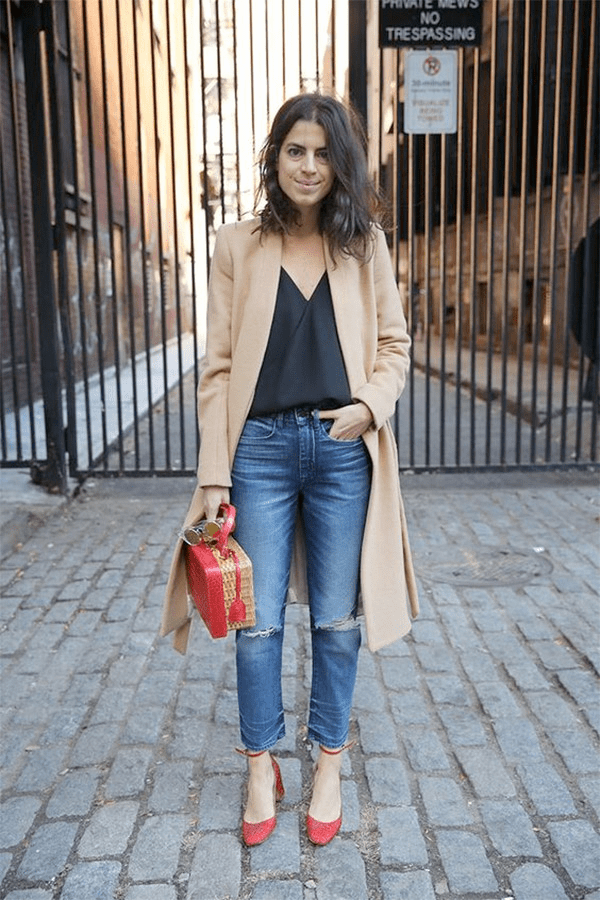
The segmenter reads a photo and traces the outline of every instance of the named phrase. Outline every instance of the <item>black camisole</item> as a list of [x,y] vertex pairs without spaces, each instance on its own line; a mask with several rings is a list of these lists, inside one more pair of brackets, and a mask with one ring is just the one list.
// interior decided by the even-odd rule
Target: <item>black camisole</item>
[[249,416],[254,417],[271,414],[297,407],[331,409],[350,404],[352,400],[335,321],[328,276],[325,272],[310,299],[306,300],[288,273],[282,267],[275,309],[266,351]]

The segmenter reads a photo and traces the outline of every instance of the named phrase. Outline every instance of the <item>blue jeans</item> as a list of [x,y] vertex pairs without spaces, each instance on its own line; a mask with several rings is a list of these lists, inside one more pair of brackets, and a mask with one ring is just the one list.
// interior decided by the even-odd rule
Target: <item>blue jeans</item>
[[281,681],[284,618],[296,521],[299,510],[305,534],[313,664],[308,730],[310,739],[333,749],[346,743],[361,638],[360,627],[356,618],[362,540],[370,490],[371,462],[362,439],[346,442],[330,438],[331,420],[320,419],[318,411],[299,409],[247,421],[239,442],[233,466],[231,500],[238,512],[235,536],[252,560],[256,609],[256,626],[236,633],[237,682],[241,737],[246,748],[256,752],[269,748],[285,733]]

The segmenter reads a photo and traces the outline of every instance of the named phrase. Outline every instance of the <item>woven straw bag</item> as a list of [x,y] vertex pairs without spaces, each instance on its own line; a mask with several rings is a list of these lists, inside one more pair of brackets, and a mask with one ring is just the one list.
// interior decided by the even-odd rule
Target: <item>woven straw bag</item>
[[225,637],[229,631],[250,627],[255,624],[255,612],[251,561],[239,543],[230,536],[235,526],[235,508],[229,504],[223,504],[220,509],[218,522],[203,522],[185,530],[182,536],[187,545],[185,549],[186,568],[189,594],[212,637],[217,638]]

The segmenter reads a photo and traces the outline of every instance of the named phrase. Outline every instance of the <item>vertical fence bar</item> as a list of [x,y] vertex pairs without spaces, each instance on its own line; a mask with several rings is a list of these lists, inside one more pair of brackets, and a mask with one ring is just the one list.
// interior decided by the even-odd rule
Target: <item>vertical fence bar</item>
[[[79,322],[79,338],[81,345],[81,357],[85,420],[85,428],[87,457],[86,468],[91,468],[93,461],[93,454],[88,356],[88,327],[85,303],[85,286],[82,241],[83,231],[81,208],[82,201],[80,187],[83,176],[79,163],[79,144],[77,131],[75,127],[76,117],[75,86],[73,47],[71,28],[72,4],[65,4],[67,47],[67,59],[69,70],[69,112],[70,120],[73,125],[70,130],[71,151],[73,159],[75,215],[75,240],[77,299]],[[77,468],[82,469],[80,454],[81,449],[78,445]]]
[[[551,207],[549,249],[549,283],[548,287],[549,301],[549,332],[548,337],[546,393],[546,426],[544,460],[550,463],[552,456],[553,394],[554,380],[554,361],[556,326],[556,282],[559,178],[559,147],[562,100],[562,79],[561,75],[563,60],[564,0],[558,0],[557,38],[554,89],[554,111],[552,153]],[[566,416],[566,410],[563,409],[562,416]]]
[[487,239],[486,246],[487,268],[487,290],[486,294],[487,314],[486,328],[487,334],[486,375],[486,413],[485,436],[485,462],[488,466],[491,461],[491,430],[492,406],[494,398],[493,385],[495,314],[494,303],[495,293],[495,203],[496,169],[496,125],[498,42],[498,0],[492,0],[491,11],[492,28],[491,32],[489,97],[490,105],[489,113],[487,203]]
[[[415,273],[415,250],[414,246],[415,232],[415,188],[414,184],[415,174],[415,139],[413,134],[408,134],[408,157],[407,178],[408,182],[407,239],[407,276],[409,296],[409,326],[414,358],[414,344],[418,326],[418,312],[415,316],[417,302],[414,295]],[[415,373],[414,366],[411,365],[409,383],[409,465],[412,469],[415,464]],[[401,51],[395,51],[398,55]]]
[[139,405],[138,396],[136,351],[137,347],[135,327],[134,290],[132,267],[132,256],[130,208],[128,151],[126,129],[126,100],[124,90],[123,54],[120,4],[118,0],[115,4],[116,46],[117,54],[117,73],[118,73],[121,151],[123,182],[124,248],[126,287],[126,299],[129,339],[129,363],[131,367],[134,448],[135,470],[139,469],[140,465]]
[[[592,264],[592,252],[591,241],[587,236],[590,225],[590,197],[593,127],[598,114],[593,100],[597,91],[595,56],[597,49],[596,27],[597,15],[597,2],[592,2],[591,10],[587,83],[584,180],[582,211],[583,235],[585,240],[582,317],[582,329],[590,319],[588,312],[592,303],[597,302],[597,297],[592,297],[591,279],[585,275],[590,272]],[[582,444],[584,360],[583,340],[581,340],[579,350],[578,393],[576,447],[575,451],[577,461],[581,458]],[[590,360],[589,364],[595,383],[592,390],[592,402],[590,432],[590,460],[596,461],[596,443],[598,408],[597,381],[597,371],[594,371],[594,361]],[[598,345],[599,337],[598,332],[595,336],[596,354],[600,349]],[[600,360],[596,359],[596,366],[600,365]]]
[[[22,170],[22,161],[25,156],[23,151],[20,131],[17,92],[17,79],[14,53],[13,4],[9,3],[5,6],[7,29],[7,50],[10,91],[11,122],[15,164],[15,174],[14,185],[17,209],[24,210],[24,178]],[[24,215],[18,215],[18,264],[20,268],[20,285],[22,293],[21,314],[26,372],[26,387],[30,440],[30,459],[37,459],[37,453],[32,376],[32,359],[29,339],[28,312],[25,274],[26,270],[25,255],[26,238],[24,224]],[[20,398],[14,401],[14,416],[18,459],[22,458],[20,403]],[[11,291],[12,287],[9,247],[7,242],[6,254],[7,290]],[[6,457],[5,413],[2,407],[2,424],[3,456]],[[8,241],[8,216],[3,208],[5,227],[5,241]],[[3,149],[0,145],[0,158],[4,159]],[[11,297],[10,292],[8,298],[11,312]],[[3,392],[0,386],[0,393],[3,402]],[[11,349],[14,366],[15,355]],[[4,203],[4,181],[2,181]],[[3,134],[0,128],[0,141]]]
[[524,333],[524,308],[526,289],[527,259],[526,245],[527,237],[528,166],[529,148],[529,97],[531,22],[531,4],[527,3],[524,8],[524,35],[522,92],[523,90],[521,157],[521,170],[519,204],[519,222],[518,305],[517,362],[516,433],[515,460],[517,464],[521,463],[522,403],[523,387]]
[[[573,10],[572,42],[571,47],[571,78],[569,99],[568,166],[564,190],[566,207],[564,217],[565,247],[565,271],[564,282],[567,289],[571,279],[571,260],[574,206],[574,180],[577,116],[577,89],[579,62],[580,0],[575,0]],[[561,401],[563,413],[560,438],[560,461],[564,462],[566,458],[566,451],[567,430],[569,418],[568,395],[571,345],[570,338],[568,296],[565,303],[563,334],[563,363]]]
[[[17,460],[21,460],[23,456],[23,448],[21,432],[20,401],[17,374],[17,362],[18,350],[16,337],[15,312],[17,305],[14,294],[12,274],[14,270],[12,264],[12,255],[10,245],[9,220],[7,209],[5,182],[4,152],[2,131],[0,128],[0,175],[1,207],[3,223],[4,251],[6,262],[6,268],[7,315],[11,361],[11,380],[13,412],[15,427],[15,440]],[[7,457],[7,449],[5,429],[4,392],[4,387],[2,383],[1,387],[2,413],[2,442],[3,458]]]
[[[186,156],[189,202],[190,230],[190,247],[192,307],[193,355],[194,387],[198,385],[199,373],[199,350],[198,333],[199,327],[197,307],[198,287],[196,280],[195,209],[195,202],[196,194],[194,180],[192,146],[190,88],[190,71],[188,55],[188,42],[187,9],[186,0],[181,0],[181,9],[183,28],[183,53],[185,77],[185,109],[187,152]],[[195,416],[196,457],[199,451],[199,436],[196,404],[194,404]],[[203,82],[201,82],[201,91],[203,96]],[[204,146],[207,141],[203,140]]]
[[[240,165],[239,115],[239,110],[237,48],[237,21],[235,0],[232,0],[233,53],[234,98],[235,108],[234,116],[235,120],[234,132],[235,130],[235,160],[236,182],[236,201],[237,215],[238,219],[242,217],[241,194]],[[284,59],[283,68],[285,74],[285,61]]]
[[507,402],[508,374],[508,358],[510,323],[509,276],[511,257],[510,233],[512,196],[511,183],[511,165],[514,117],[513,94],[513,80],[515,25],[515,0],[509,3],[506,68],[504,159],[502,242],[503,251],[501,281],[502,316],[501,363],[500,455],[498,460],[502,466],[507,463],[506,450]]
[[52,220],[50,201],[49,169],[44,127],[40,127],[40,116],[45,109],[43,65],[40,41],[41,11],[38,4],[26,4],[23,8],[23,49],[26,60],[26,86],[28,113],[28,129],[32,192],[36,205],[36,214],[33,218],[36,251],[34,255],[35,262],[38,312],[40,329],[40,354],[46,435],[47,462],[43,471],[38,472],[38,480],[61,491],[66,491],[65,449],[58,336],[56,324]]
[[150,318],[151,304],[151,286],[149,280],[149,268],[150,252],[148,248],[147,239],[146,196],[145,190],[146,182],[144,167],[141,103],[140,64],[140,48],[137,17],[137,7],[136,0],[131,0],[131,15],[134,55],[135,103],[137,130],[137,158],[138,168],[137,172],[139,193],[140,239],[141,266],[143,295],[143,313],[145,368],[148,411],[148,469],[153,470],[155,466],[155,446],[151,356],[152,339]]
[[223,123],[223,86],[221,52],[221,31],[219,11],[219,0],[216,0],[214,8],[215,12],[216,44],[217,76],[217,94],[219,129],[219,159],[220,181],[220,194],[222,218],[222,222],[226,222],[225,177],[224,150]]
[[[210,185],[208,171],[207,140],[206,86],[207,82],[205,67],[205,37],[203,4],[204,0],[200,0],[199,17],[201,92],[202,127],[203,141],[203,162],[202,181],[205,215],[205,239],[206,261],[206,271],[209,272],[211,255],[210,248],[210,231],[212,215],[212,209],[210,205]],[[254,105],[252,102],[253,130],[253,143],[254,141]],[[252,28],[250,38],[250,45],[252,48]]]
[[538,126],[537,133],[534,222],[533,273],[532,322],[531,396],[530,413],[531,417],[530,438],[530,463],[536,463],[536,435],[538,423],[537,402],[539,345],[541,330],[540,326],[541,312],[541,277],[540,273],[541,259],[542,229],[541,223],[542,217],[544,171],[544,150],[546,79],[547,38],[548,24],[548,0],[542,0],[541,11],[541,34],[539,52]]
[[431,460],[431,348],[431,246],[432,238],[431,207],[432,203],[431,190],[432,175],[431,154],[431,134],[426,134],[424,138],[424,164],[425,168],[424,203],[424,259],[425,271],[424,283],[423,338],[425,342],[425,465],[429,467]]
[[165,467],[171,469],[171,449],[169,425],[170,407],[167,372],[167,334],[166,311],[167,304],[164,261],[163,201],[166,205],[161,183],[161,155],[160,150],[157,72],[153,4],[149,3],[149,29],[151,48],[151,70],[154,143],[155,179],[157,222],[158,263],[160,290],[160,315],[163,371],[163,399],[164,417]]
[[66,247],[65,188],[58,104],[58,80],[56,74],[56,64],[58,52],[55,17],[56,11],[54,4],[45,3],[42,8],[42,19],[45,35],[47,86],[50,132],[52,148],[51,159],[53,183],[54,215],[54,244],[56,252],[57,296],[59,318],[62,341],[63,370],[65,381],[65,390],[67,425],[65,436],[65,448],[69,456],[70,466],[74,473],[77,468],[77,444],[75,398],[75,379],[73,363],[73,352],[68,305],[68,277]]
[[[107,223],[109,250],[113,344],[113,355],[115,371],[115,378],[118,434],[117,439],[119,469],[123,471],[124,463],[122,406],[120,338],[118,302],[119,300],[116,276],[114,231],[113,171],[110,123],[108,101],[108,79],[106,51],[104,9],[105,5],[104,0],[99,0],[98,8],[100,40],[101,82],[103,123],[107,212]],[[103,453],[108,454],[109,447],[105,444]]]
[[478,303],[478,200],[479,104],[480,54],[479,47],[473,50],[473,106],[471,136],[471,160],[470,229],[470,393],[470,461],[473,466],[476,461],[476,410],[477,372]]
[[[182,308],[180,279],[181,275],[181,269],[179,239],[179,223],[180,225],[175,153],[175,119],[173,95],[173,80],[177,75],[173,61],[170,4],[167,0],[165,7],[165,22],[167,53],[168,89],[169,147],[169,153],[171,165],[172,227],[173,252],[174,258],[173,274],[175,301],[175,324],[177,344],[177,356],[178,378],[177,386],[180,450],[180,461],[179,468],[184,469],[186,455],[185,432],[184,385],[184,372],[182,350]],[[169,422],[166,428],[170,428]]]
[[465,90],[464,85],[465,53],[464,48],[459,48],[458,83],[457,132],[457,142],[456,157],[457,161],[456,190],[455,254],[455,290],[456,294],[455,313],[456,390],[455,395],[456,412],[455,419],[455,463],[458,467],[461,463],[461,458],[462,363],[463,321],[463,300],[462,296],[463,286],[462,247],[463,235],[464,201],[463,193],[464,189],[464,135],[466,126],[464,114]]
[[442,468],[445,464],[446,432],[446,352],[447,334],[446,311],[447,288],[446,277],[446,257],[447,195],[447,135],[443,134],[440,139],[440,190],[439,253],[439,307],[440,329],[440,369],[439,380],[440,398],[439,421],[439,463]]
[[97,359],[100,395],[100,407],[102,452],[101,457],[104,470],[107,471],[107,455],[105,451],[108,443],[105,374],[104,363],[104,337],[102,324],[102,291],[100,277],[98,202],[94,133],[94,119],[92,104],[92,78],[89,39],[88,4],[83,0],[81,5],[83,32],[86,91],[86,109],[88,128],[88,152],[90,171],[90,182],[92,217],[94,289],[94,300],[96,324]]

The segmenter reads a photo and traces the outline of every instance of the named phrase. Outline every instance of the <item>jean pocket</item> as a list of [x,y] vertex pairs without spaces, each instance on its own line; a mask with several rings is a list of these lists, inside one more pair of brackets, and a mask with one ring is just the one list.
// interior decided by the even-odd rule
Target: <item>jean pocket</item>
[[322,433],[330,442],[342,444],[351,445],[362,441],[361,437],[350,440],[345,440],[340,438],[332,437],[330,433],[335,420],[331,419],[326,419],[320,418],[319,421]]
[[276,417],[272,416],[249,418],[245,424],[240,440],[260,442],[269,439],[274,433],[276,429]]

